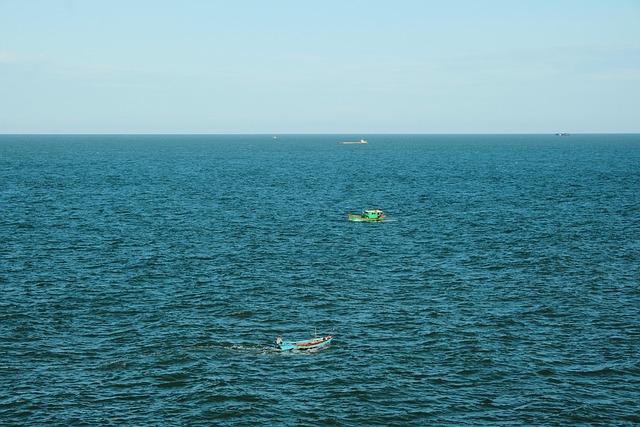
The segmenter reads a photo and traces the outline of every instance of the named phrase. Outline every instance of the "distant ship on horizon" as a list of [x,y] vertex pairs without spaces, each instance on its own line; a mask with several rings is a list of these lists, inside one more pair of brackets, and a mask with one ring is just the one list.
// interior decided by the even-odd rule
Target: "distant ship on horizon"
[[363,139],[359,140],[361,141],[346,141],[338,142],[338,144],[348,145],[352,145],[367,144],[368,142],[367,140]]

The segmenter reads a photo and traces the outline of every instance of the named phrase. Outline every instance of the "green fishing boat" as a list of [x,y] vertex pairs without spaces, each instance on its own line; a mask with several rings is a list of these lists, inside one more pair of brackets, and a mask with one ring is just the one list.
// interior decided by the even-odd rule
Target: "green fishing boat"
[[348,220],[358,222],[381,222],[385,220],[386,216],[383,211],[376,209],[366,210],[359,215],[355,214],[348,214]]

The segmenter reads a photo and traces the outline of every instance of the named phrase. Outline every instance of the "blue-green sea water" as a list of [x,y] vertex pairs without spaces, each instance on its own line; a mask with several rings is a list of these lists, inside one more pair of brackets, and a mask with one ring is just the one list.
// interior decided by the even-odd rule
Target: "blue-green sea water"
[[[0,136],[0,425],[93,426],[315,426],[630,426],[640,422],[640,135],[370,135],[368,145],[350,146],[336,144],[362,135],[70,136]],[[328,348],[306,352],[278,352],[271,344],[279,333],[286,339],[308,339],[316,332],[336,336]],[[383,223],[351,223],[346,216],[370,208],[383,209],[391,221]]]

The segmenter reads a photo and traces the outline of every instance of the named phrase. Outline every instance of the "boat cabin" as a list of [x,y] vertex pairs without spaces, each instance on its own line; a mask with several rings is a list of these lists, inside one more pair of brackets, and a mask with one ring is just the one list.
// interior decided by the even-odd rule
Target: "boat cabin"
[[366,219],[382,219],[386,217],[386,215],[382,212],[384,211],[379,210],[375,209],[377,210],[365,210],[362,214],[361,216]]

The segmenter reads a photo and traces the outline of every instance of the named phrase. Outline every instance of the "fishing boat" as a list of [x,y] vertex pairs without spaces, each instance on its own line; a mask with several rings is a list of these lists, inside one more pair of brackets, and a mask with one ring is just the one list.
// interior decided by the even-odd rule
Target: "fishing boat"
[[381,222],[385,220],[386,216],[383,211],[376,209],[366,210],[359,215],[355,214],[348,214],[348,221],[365,222]]
[[305,350],[323,347],[327,345],[332,341],[333,337],[330,335],[322,337],[315,337],[312,339],[304,341],[283,341],[280,336],[276,341],[276,345],[281,351],[296,350]]
[[364,144],[368,144],[368,141],[364,139],[359,140],[361,141],[346,141],[338,142],[338,144],[347,145],[355,145]]

